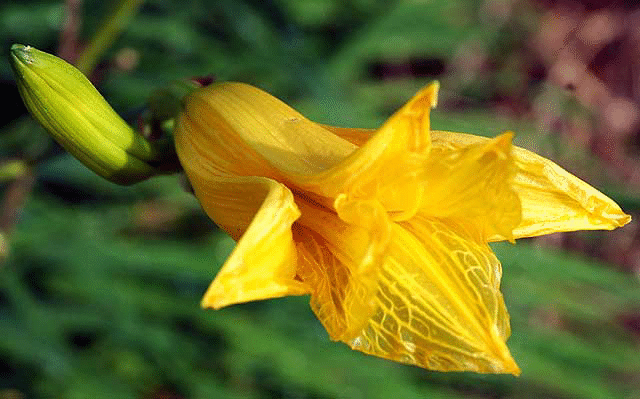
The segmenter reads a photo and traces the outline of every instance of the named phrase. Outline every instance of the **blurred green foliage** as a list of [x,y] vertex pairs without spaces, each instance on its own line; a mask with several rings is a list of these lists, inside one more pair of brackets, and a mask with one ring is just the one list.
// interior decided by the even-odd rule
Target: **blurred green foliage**
[[[184,191],[179,177],[162,177],[126,189],[103,181],[61,151],[27,118],[16,119],[21,109],[11,109],[0,137],[0,155],[25,159],[35,170],[36,181],[23,204],[12,210],[20,215],[7,240],[8,252],[0,272],[0,399],[21,393],[28,398],[453,398],[631,398],[640,396],[640,358],[637,354],[640,289],[637,279],[582,256],[543,249],[526,242],[494,246],[504,268],[503,290],[512,318],[513,335],[508,344],[523,371],[522,377],[435,373],[366,356],[330,341],[303,297],[252,303],[217,311],[202,311],[197,302],[234,244],[205,217],[193,197]],[[237,80],[255,84],[290,102],[315,121],[350,126],[374,127],[433,77],[443,81],[442,108],[434,113],[433,127],[489,135],[513,128],[524,145],[538,142],[531,121],[499,116],[487,101],[507,97],[518,101],[531,89],[527,55],[521,51],[524,38],[535,26],[536,10],[517,0],[518,11],[507,18],[491,12],[495,1],[254,0],[178,1],[148,0],[106,55],[93,77],[109,101],[127,118],[135,120],[152,91],[175,79],[213,74],[220,80]],[[6,87],[12,86],[7,56],[10,43],[17,42],[55,53],[66,14],[61,1],[24,1],[0,5],[0,74]],[[84,1],[80,39],[87,40],[109,11],[109,2]],[[484,57],[492,67],[464,70],[476,57]],[[13,191],[10,180],[3,184],[5,199]],[[637,207],[637,196],[627,201]]]

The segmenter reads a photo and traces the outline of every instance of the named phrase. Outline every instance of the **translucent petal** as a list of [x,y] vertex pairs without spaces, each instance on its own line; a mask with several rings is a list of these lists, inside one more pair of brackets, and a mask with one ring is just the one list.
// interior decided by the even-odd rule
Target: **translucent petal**
[[[473,226],[417,216],[403,223],[388,223],[386,232],[378,225],[384,222],[379,220],[370,224],[375,229],[367,230],[346,222],[327,209],[298,201],[303,215],[293,228],[298,251],[298,275],[312,290],[311,306],[333,340],[339,340],[360,351],[393,360],[438,370],[457,370],[520,373],[508,351],[505,342],[510,333],[508,315],[500,291],[501,266],[487,245],[477,240],[479,235]],[[361,209],[356,212],[380,215],[372,205],[368,211]],[[371,263],[366,260],[372,252]]]
[[302,215],[293,228],[299,256],[298,275],[304,283],[312,287],[311,307],[325,327],[332,339],[345,341],[357,333],[374,311],[374,300],[377,287],[377,271],[385,253],[389,238],[388,233],[390,226],[384,210],[379,204],[361,204],[365,209],[358,210],[363,214],[368,214],[371,230],[352,224],[346,223],[331,210],[297,198]]
[[[203,297],[202,306],[217,308],[237,303],[294,295],[301,295],[309,292],[309,287],[296,279],[297,255],[292,235],[291,226],[300,214],[291,192],[285,186],[270,179],[256,177],[254,178],[211,178],[199,185],[196,193],[208,214],[217,224],[230,230],[233,235],[242,235],[237,244]],[[248,227],[244,227],[249,220]]]
[[520,200],[511,185],[515,170],[514,160],[511,154],[512,147],[511,142],[512,134],[506,133],[496,138],[454,150],[441,148],[434,146],[430,159],[424,168],[424,183],[428,189],[421,206],[421,211],[433,217],[465,220],[475,223],[482,235],[482,240],[497,233],[512,240],[512,230],[519,224],[521,215]]
[[376,311],[358,336],[347,343],[354,349],[392,360],[441,371],[468,371],[519,374],[520,370],[512,359],[505,342],[510,332],[508,316],[499,288],[500,276],[500,264],[486,244],[473,240],[477,233],[468,232],[452,223],[418,217],[393,227],[393,235],[386,259],[381,268],[376,303]]
[[522,200],[523,206],[523,220],[514,232],[517,236],[526,237],[541,235],[560,231],[593,230],[599,229],[610,230],[625,225],[630,221],[631,217],[623,212],[615,202],[583,181],[567,172],[556,164],[551,161],[531,152],[524,150],[519,150],[516,154],[516,161],[518,168],[518,172],[514,181],[515,188]]
[[[625,225],[631,219],[619,207],[616,203],[594,188],[547,159],[522,148],[514,147],[512,153],[517,167],[513,180],[513,187],[520,199],[522,210],[522,220],[513,232],[514,238],[536,236],[555,232],[603,229],[608,230]],[[468,134],[438,131],[432,131],[433,148],[445,153],[490,141],[487,138]],[[496,234],[489,238],[492,242],[509,238],[502,234]]]

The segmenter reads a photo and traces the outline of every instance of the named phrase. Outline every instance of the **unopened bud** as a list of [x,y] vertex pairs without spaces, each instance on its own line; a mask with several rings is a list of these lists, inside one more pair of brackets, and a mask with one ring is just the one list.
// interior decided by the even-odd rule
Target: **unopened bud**
[[76,68],[59,58],[28,46],[14,44],[11,49],[11,64],[15,74],[19,91],[28,110],[59,144],[100,176],[115,183],[126,185],[138,182],[163,172],[157,163],[164,157],[161,150],[130,127],[112,108],[83,74]]

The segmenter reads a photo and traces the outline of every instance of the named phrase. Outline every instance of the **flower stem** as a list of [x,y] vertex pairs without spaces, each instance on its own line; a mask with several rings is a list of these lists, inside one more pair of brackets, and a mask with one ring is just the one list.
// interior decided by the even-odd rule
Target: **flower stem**
[[103,23],[78,58],[76,62],[76,66],[82,73],[86,75],[94,69],[100,57],[113,43],[120,32],[127,26],[131,19],[136,13],[143,0],[122,0],[114,9],[112,13],[106,17]]

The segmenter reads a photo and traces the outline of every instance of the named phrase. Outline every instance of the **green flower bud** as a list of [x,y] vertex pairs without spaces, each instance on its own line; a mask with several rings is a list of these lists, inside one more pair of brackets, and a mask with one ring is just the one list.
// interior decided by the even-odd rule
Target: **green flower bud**
[[76,68],[59,58],[28,46],[14,44],[11,48],[11,63],[23,101],[31,114],[64,148],[99,175],[112,182],[125,185],[135,183],[160,173],[167,173],[156,166],[163,156],[157,145],[149,141],[132,129],[111,107],[84,75]]

